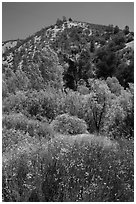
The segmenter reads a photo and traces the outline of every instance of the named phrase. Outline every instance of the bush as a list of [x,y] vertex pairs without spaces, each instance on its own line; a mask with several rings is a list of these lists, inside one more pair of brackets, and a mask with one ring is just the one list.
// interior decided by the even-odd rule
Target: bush
[[29,134],[26,134],[24,131],[12,129],[7,129],[5,126],[2,131],[2,152],[8,152],[8,150],[9,150],[13,147],[17,147],[15,146],[19,143],[18,142],[23,140],[27,138],[28,138]]
[[[62,136],[61,139],[54,139],[48,143],[40,142],[36,139],[32,141],[28,140],[19,144],[17,148],[3,155],[3,200],[13,202],[17,201],[20,202],[68,202],[73,202],[77,201],[84,202],[134,202],[134,169],[133,158],[130,151],[128,151],[128,146],[126,149],[122,148],[118,151],[112,151],[112,149],[106,149],[99,145],[92,143],[75,142],[71,145],[65,136],[63,140]],[[74,137],[66,137],[71,139]]]
[[108,77],[106,80],[106,82],[111,92],[112,93],[113,93],[118,96],[121,94],[121,91],[123,88],[119,83],[118,79],[115,77],[110,78],[112,77]]
[[71,137],[68,136],[70,135],[56,135],[52,141],[64,144],[70,144],[68,145],[72,146],[77,143],[77,144],[82,146],[83,144],[86,145],[93,146],[97,146],[101,147],[106,150],[116,151],[115,152],[118,150],[119,146],[117,142],[117,141],[109,139],[108,137],[104,136],[97,136],[94,134],[90,134],[86,133],[88,134],[80,134],[74,135]]
[[26,93],[28,92],[19,91],[17,92],[15,93],[17,94],[10,94],[8,97],[4,98],[3,102],[2,106],[3,104],[3,112],[17,111],[20,112],[26,108],[26,97],[27,99]]
[[27,116],[34,117],[38,115],[44,117],[45,117],[49,120],[51,120],[55,118],[56,116],[62,112],[62,104],[65,97],[65,94],[60,90],[54,89],[50,87],[46,87],[46,90],[22,92],[20,91],[15,94],[16,95],[13,94],[9,96],[3,100],[3,112],[11,112],[9,111],[21,112]]
[[77,90],[79,93],[84,95],[89,94],[90,91],[89,90],[86,86],[82,85],[78,86]]
[[133,87],[131,93],[131,88],[126,90],[121,90],[121,94],[114,99],[111,104],[107,112],[105,117],[104,126],[103,126],[107,134],[113,138],[125,138],[129,139],[134,137],[134,100]]
[[2,121],[2,125],[5,126],[6,126],[7,129],[13,128],[18,129],[25,131],[27,128],[27,124],[28,120],[26,116],[25,116],[21,113],[18,114],[12,113],[9,115],[3,115]]
[[60,90],[56,90],[50,87],[49,87],[44,91],[42,90],[38,92],[36,91],[29,94],[27,100],[27,107],[26,109],[30,116],[42,115],[40,116],[45,117],[49,120],[49,121],[54,119],[59,113],[61,110],[61,102],[63,99],[64,95]]
[[54,130],[56,132],[63,134],[68,134],[73,135],[78,134],[87,133],[87,126],[84,120],[80,119],[75,116],[71,116],[67,114],[63,114],[58,116],[55,118],[56,119],[52,121],[51,126]]
[[21,113],[17,114],[13,113],[9,115],[4,115],[3,118],[3,126],[7,128],[8,129],[14,129],[23,131],[27,132],[33,137],[35,135],[41,136],[42,137],[46,137],[44,138],[49,139],[53,137],[53,132],[48,123],[46,122],[43,123],[38,121],[39,120],[33,120],[28,118],[22,114]]
[[8,96],[8,88],[5,82],[6,81],[2,81],[2,97],[4,98]]
[[68,92],[66,96],[63,100],[62,108],[63,112],[64,113],[68,113],[70,115],[77,116],[79,118],[84,119],[83,115],[84,116],[83,102],[84,96],[85,95],[82,95],[77,92],[71,91],[72,90],[68,91]]
[[[14,201],[22,202],[20,201],[25,202],[28,197],[30,197],[31,193],[37,184],[39,185],[39,182],[41,185],[40,176],[40,172],[39,165],[41,165],[37,152],[39,153],[43,147],[45,149],[45,144],[44,140],[42,141],[41,141],[36,138],[33,138],[29,137],[22,140],[15,146],[14,146],[7,151],[3,154],[3,200],[5,201],[12,202],[10,201],[16,202]],[[35,179],[34,181],[33,179],[33,175]],[[34,182],[36,182],[35,184],[34,186]]]
[[56,24],[60,29],[61,25],[62,27],[63,21],[58,18],[56,22]]

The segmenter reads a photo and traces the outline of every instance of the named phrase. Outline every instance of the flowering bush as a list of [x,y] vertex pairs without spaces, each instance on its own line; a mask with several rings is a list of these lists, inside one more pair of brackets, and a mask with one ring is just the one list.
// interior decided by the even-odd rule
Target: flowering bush
[[9,150],[13,147],[17,147],[15,146],[19,143],[18,142],[23,140],[26,139],[29,134],[25,134],[25,132],[20,130],[12,129],[8,129],[4,127],[2,131],[2,137],[3,135],[2,142],[2,151],[5,152]]
[[74,202],[79,201],[86,202],[134,202],[134,171],[133,156],[131,151],[129,151],[129,144],[125,145],[125,149],[121,147],[116,152],[111,149],[104,148],[103,145],[97,145],[96,143],[78,142],[71,143],[66,140],[66,137],[59,139],[55,138],[46,143],[37,139],[32,140],[28,139],[18,143],[18,146],[3,155],[3,201],[18,202],[33,202]]
[[8,129],[14,129],[24,131],[29,133],[31,135],[29,136],[34,136],[35,134],[39,136],[44,137],[47,139],[49,139],[53,137],[53,132],[48,123],[46,122],[42,122],[44,123],[37,121],[39,120],[33,120],[28,118],[21,113],[11,113],[13,114],[5,115],[3,117],[3,126],[7,128]]

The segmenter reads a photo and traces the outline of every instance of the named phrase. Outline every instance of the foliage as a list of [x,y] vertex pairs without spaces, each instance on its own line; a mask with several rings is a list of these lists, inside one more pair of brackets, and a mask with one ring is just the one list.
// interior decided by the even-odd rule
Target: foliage
[[114,28],[114,34],[117,34],[119,32],[119,28],[120,27],[116,26]]
[[51,126],[55,132],[57,132],[63,134],[67,134],[71,135],[87,133],[87,126],[84,120],[80,119],[75,116],[71,116],[67,114],[61,114],[63,115],[59,115],[55,118],[56,119],[52,121]]
[[[114,39],[112,39],[115,44],[116,50],[118,49],[122,49],[125,45],[125,38],[123,34],[121,33],[116,34],[113,38]],[[115,48],[114,47],[114,49],[115,49]]]
[[107,84],[111,92],[112,93],[118,96],[121,94],[122,87],[121,86],[119,83],[119,82],[116,77],[108,77],[106,81]]
[[26,92],[22,91],[18,91],[18,92],[15,93],[17,94],[10,94],[5,98],[3,100],[3,112],[17,111],[19,112],[23,111],[26,106],[27,106],[26,102],[27,96],[26,97]]
[[107,26],[106,30],[108,33],[112,33],[113,31],[113,25],[108,25],[110,26]]
[[76,116],[79,118],[84,119],[84,113],[83,102],[84,96],[79,93],[80,92],[75,92],[71,90],[69,90],[63,101],[61,108],[63,112],[64,113],[68,113],[69,115]]
[[105,121],[105,125],[104,128],[107,129],[106,131],[109,136],[116,138],[127,138],[129,139],[133,137],[134,135],[133,129],[134,127],[134,99],[133,90],[131,93],[129,89],[127,90],[121,90],[121,94],[113,100],[108,112],[107,112]]
[[59,19],[57,19],[56,24],[58,27],[61,27],[63,23],[63,21]]
[[77,90],[79,93],[84,95],[89,94],[90,91],[89,90],[85,85],[78,85]]
[[63,74],[64,75],[63,79],[66,87],[69,88],[74,89],[72,90],[77,90],[78,82],[79,84],[80,80],[84,80],[86,82],[89,77],[92,76],[92,72],[91,59],[90,51],[86,49],[83,49],[81,52],[76,55],[75,55],[74,59],[66,56],[64,54],[64,60],[68,63],[68,67]]
[[95,63],[96,67],[96,75],[98,78],[102,78],[101,77],[105,79],[109,76],[111,77],[114,74],[116,65],[116,58],[115,53],[105,48],[100,48],[97,50]]
[[129,63],[129,64],[127,63],[123,60],[121,61],[116,70],[115,77],[116,75],[116,77],[119,81],[122,86],[126,88],[126,86],[127,88],[129,83],[134,83],[134,61],[133,57],[130,59],[128,59]]
[[25,140],[26,140],[31,137],[28,135],[30,134],[26,133],[20,129],[18,129],[18,130],[13,127],[14,128],[8,129],[8,128],[4,126],[2,132],[2,152],[7,152],[12,148],[16,148],[19,142]]
[[106,149],[94,143],[82,143],[75,142],[72,144],[66,142],[66,138],[62,139],[54,140],[47,144],[45,144],[36,140],[29,142],[26,141],[19,144],[18,153],[16,155],[16,148],[10,151],[10,154],[4,154],[3,159],[3,201],[19,201],[60,202],[76,201],[101,202],[129,202],[133,202],[134,198],[134,183],[133,174],[134,176],[133,168],[132,155],[128,148],[122,151],[122,149],[116,152],[111,149]]
[[125,35],[129,34],[130,30],[129,32],[129,26],[126,25],[123,31]]
[[104,81],[100,80],[91,80],[90,78],[89,83],[91,91],[90,94],[89,94],[84,97],[84,102],[85,118],[85,122],[86,120],[89,127],[90,132],[96,131],[98,133],[100,132],[103,125],[105,119],[105,115],[109,107],[109,105],[112,95],[107,85]]
[[28,119],[27,117],[20,113],[16,114],[12,113],[14,114],[6,115],[3,116],[2,124],[3,122],[3,127],[6,127],[8,129],[12,129],[24,131],[26,133],[28,132],[30,136],[34,137],[32,136],[38,135],[38,137],[45,137],[48,141],[52,136],[53,138],[53,132],[49,126],[50,125],[46,122],[40,122],[37,120]]
[[8,96],[8,88],[5,82],[3,80],[2,83],[2,97],[4,98]]
[[[13,60],[12,67],[6,68],[3,71],[5,75],[5,82],[6,82],[9,93],[14,93],[19,90],[25,90],[34,89],[38,90],[43,88],[50,84],[51,86],[58,87],[62,87],[63,83],[62,78],[63,67],[59,65],[58,58],[55,52],[48,46],[47,45],[43,47],[43,43],[42,42],[34,52],[34,36],[29,43],[27,42],[24,47],[20,49],[15,51],[14,57]],[[29,48],[31,42],[31,51]]]
[[20,92],[22,91],[17,92],[14,96],[14,94],[10,95],[6,98],[3,101],[3,112],[11,112],[9,111],[21,112],[27,116],[34,117],[38,115],[42,116],[40,117],[45,117],[49,120],[51,120],[55,118],[60,112],[61,114],[61,109],[63,100],[65,97],[65,92],[64,94],[61,90],[55,89],[52,87],[48,86],[47,88],[46,86],[46,90],[34,91]]

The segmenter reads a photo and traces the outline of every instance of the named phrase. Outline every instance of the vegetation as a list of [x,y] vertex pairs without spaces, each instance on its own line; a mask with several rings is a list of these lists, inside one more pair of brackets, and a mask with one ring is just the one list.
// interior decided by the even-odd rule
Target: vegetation
[[64,16],[62,20],[58,19],[55,25],[45,28],[24,40],[18,40],[17,45],[3,53],[2,84],[2,109],[3,113],[2,122],[3,129],[2,134],[3,169],[2,180],[2,193],[4,202],[115,202],[134,202],[134,50],[125,44],[134,40],[134,35],[127,26],[122,30],[117,26],[111,25],[107,26],[91,24],[83,22],[78,22]]
[[88,132],[87,130],[87,126],[85,122],[81,119],[80,119],[75,116],[72,116],[74,117],[67,115],[69,114],[61,114],[63,115],[59,115],[55,118],[56,119],[52,121],[51,126],[54,130],[54,131],[62,134],[66,134],[66,135],[68,134],[73,135],[86,133]]

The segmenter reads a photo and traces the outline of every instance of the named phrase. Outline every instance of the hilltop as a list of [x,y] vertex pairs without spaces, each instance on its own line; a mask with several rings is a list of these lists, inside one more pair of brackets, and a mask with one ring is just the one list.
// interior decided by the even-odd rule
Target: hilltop
[[[29,70],[29,66],[30,67],[36,66],[38,70],[36,71],[39,75],[41,81],[46,82],[48,77],[43,76],[44,71],[43,70],[39,72],[40,67],[44,67],[48,70],[47,66],[45,64],[50,64],[49,61],[55,60],[56,67],[61,66],[62,72],[61,78],[63,78],[64,85],[69,88],[76,89],[77,84],[82,78],[87,84],[87,79],[91,77],[98,77],[116,76],[120,82],[123,86],[127,86],[128,82],[133,82],[133,79],[126,80],[128,81],[123,82],[118,75],[117,71],[113,70],[109,70],[106,74],[101,73],[103,68],[98,68],[98,53],[101,52],[109,52],[109,56],[108,53],[106,53],[106,58],[111,56],[115,59],[112,60],[108,66],[112,66],[113,61],[117,61],[117,51],[122,50],[126,47],[127,48],[130,43],[133,43],[134,37],[133,32],[130,32],[127,26],[122,30],[117,26],[113,27],[112,25],[104,26],[106,25],[100,25],[83,22],[75,21],[71,19],[68,20],[64,19],[63,20],[57,19],[56,24],[44,28],[34,34],[23,40],[18,40],[3,42],[3,74],[7,68],[12,70],[15,74],[19,69],[31,80],[33,74],[36,75],[34,67]],[[71,68],[73,72],[66,68],[66,64],[70,66],[80,67],[80,73],[73,73],[74,68]],[[133,52],[133,49],[129,49],[129,57],[126,61],[126,66],[130,60],[129,64],[131,64]],[[72,74],[76,75],[77,80],[75,83]],[[105,64],[105,73],[107,68]],[[80,59],[85,56],[84,60]],[[124,71],[128,72],[128,68]],[[67,79],[71,76],[71,80]],[[118,63],[116,66],[120,66]],[[102,61],[104,59],[99,59]]]

